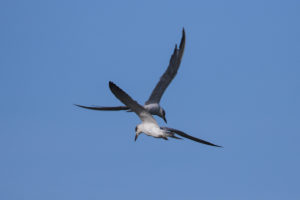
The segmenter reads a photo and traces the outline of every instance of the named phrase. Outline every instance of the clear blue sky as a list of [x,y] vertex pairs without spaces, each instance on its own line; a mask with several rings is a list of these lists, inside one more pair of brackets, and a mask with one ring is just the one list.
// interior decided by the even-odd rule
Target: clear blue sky
[[[234,0],[192,1],[95,1],[73,1],[69,0],[45,1],[11,1],[5,0],[0,2],[0,92],[0,200],[24,200],[141,199],[150,200],[154,199],[257,200],[300,199],[299,183],[300,177],[300,103],[300,2],[296,0],[265,0],[243,1]],[[182,26],[186,31],[186,51],[177,76],[165,93],[161,102],[167,113],[168,126],[182,130],[193,135],[225,147],[221,149],[203,145],[187,140],[159,140],[142,135],[134,143],[134,128],[140,121],[135,114],[123,112],[97,112],[76,108],[73,103],[88,105],[121,105],[108,89],[108,81],[112,80],[142,104],[146,100],[166,67],[175,44],[180,42]],[[164,125],[162,120],[158,119],[159,124]]]

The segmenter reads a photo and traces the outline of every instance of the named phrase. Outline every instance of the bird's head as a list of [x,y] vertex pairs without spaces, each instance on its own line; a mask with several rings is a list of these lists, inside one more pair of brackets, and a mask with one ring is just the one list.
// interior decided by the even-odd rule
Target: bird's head
[[167,122],[166,117],[166,113],[164,109],[162,108],[160,108],[159,115],[165,122],[166,124]]
[[135,141],[136,141],[139,135],[139,133],[140,135],[142,131],[140,130],[139,126],[136,126],[135,129],[136,134],[135,137]]

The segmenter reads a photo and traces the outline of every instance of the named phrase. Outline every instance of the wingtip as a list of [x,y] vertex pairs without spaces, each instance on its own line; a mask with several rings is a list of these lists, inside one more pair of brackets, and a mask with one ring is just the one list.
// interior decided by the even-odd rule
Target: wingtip
[[109,85],[110,89],[118,87],[116,85],[116,84],[111,81],[109,81]]
[[223,148],[223,146],[218,145],[208,142],[208,145],[216,147]]
[[[185,45],[185,38],[186,38],[185,34],[185,30],[183,27],[182,32],[182,37],[179,48],[180,48],[180,51],[182,49],[183,50]],[[184,51],[182,51],[182,52],[183,52]]]
[[82,105],[77,104],[73,104],[73,105],[78,107],[81,108],[88,108]]
[[215,145],[214,144],[215,147],[224,148],[223,146]]
[[117,93],[121,93],[119,92],[126,93],[114,83],[111,81],[109,81],[109,87],[111,91],[112,91],[115,96],[116,94]]

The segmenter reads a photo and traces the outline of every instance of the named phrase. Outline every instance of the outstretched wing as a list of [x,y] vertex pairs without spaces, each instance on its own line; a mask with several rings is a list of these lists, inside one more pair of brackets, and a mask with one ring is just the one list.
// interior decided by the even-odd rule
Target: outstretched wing
[[183,27],[182,33],[182,37],[179,48],[178,50],[177,45],[175,45],[175,48],[173,53],[170,59],[169,65],[167,69],[161,77],[159,81],[154,89],[151,94],[149,98],[145,104],[158,103],[159,103],[164,92],[176,75],[179,68],[184,51],[185,45],[185,31]]
[[129,107],[125,106],[120,106],[110,107],[106,107],[90,106],[86,106],[75,104],[74,105],[76,106],[87,109],[101,111],[116,111],[125,110],[129,110]]
[[155,120],[149,112],[142,106],[132,99],[129,95],[116,85],[112,82],[110,80],[109,85],[110,89],[115,96],[123,103],[127,106],[134,112],[136,113],[143,122],[151,122],[157,124],[156,120]]
[[197,142],[208,145],[217,147],[221,147],[223,146],[216,145],[214,144],[201,139],[194,137],[183,132],[172,128],[165,127],[161,127],[163,130],[168,131],[172,133],[174,133],[178,135],[194,141]]

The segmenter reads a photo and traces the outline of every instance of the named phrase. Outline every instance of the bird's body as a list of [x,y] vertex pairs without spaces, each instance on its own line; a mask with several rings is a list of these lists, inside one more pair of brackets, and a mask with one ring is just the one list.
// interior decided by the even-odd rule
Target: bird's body
[[[180,66],[184,51],[185,47],[185,32],[183,28],[182,33],[182,38],[178,49],[176,44],[175,47],[173,54],[171,56],[168,67],[167,68],[163,75],[161,76],[159,81],[156,85],[151,94],[149,98],[145,103],[144,107],[150,114],[159,116],[160,117],[166,122],[165,111],[160,105],[160,101],[165,91],[171,82],[175,77]],[[74,104],[82,108],[101,111],[116,111],[125,110],[130,111],[130,108],[127,106],[116,106],[110,107],[90,106],[86,106]]]
[[176,134],[203,144],[219,147],[221,146],[219,146],[195,137],[189,135],[181,131],[172,128],[164,127],[160,127],[157,122],[149,112],[142,106],[132,99],[129,95],[116,85],[112,82],[109,82],[109,85],[110,89],[115,96],[123,103],[131,109],[129,110],[131,110],[137,114],[140,119],[141,119],[142,123],[137,125],[135,129],[136,134],[135,139],[136,140],[141,133],[157,138],[162,138],[166,140],[170,137],[178,139],[182,139],[176,136]]
[[159,126],[157,126],[159,125],[151,122],[144,122],[136,126],[136,132],[144,133],[149,136],[151,136],[157,138],[161,138],[166,137],[166,135],[162,129],[161,130]]
[[176,75],[180,65],[184,51],[185,45],[185,32],[183,28],[182,33],[182,38],[178,49],[176,44],[174,51],[170,59],[169,64],[166,70],[153,90],[149,98],[143,106],[139,104],[135,101],[125,92],[112,82],[109,82],[109,87],[111,91],[124,105],[124,106],[103,107],[75,105],[84,108],[93,110],[110,111],[126,110],[130,112],[135,112],[138,116],[141,119],[142,123],[136,126],[135,132],[136,132],[135,140],[137,139],[139,134],[144,133],[149,136],[156,138],[162,138],[166,140],[170,137],[178,139],[183,139],[176,136],[177,135],[184,137],[203,144],[219,147],[219,146],[195,137],[189,135],[181,131],[172,128],[164,127],[160,127],[157,122],[152,115],[156,115],[162,118],[166,123],[165,113],[164,109],[160,105],[160,101],[165,91]]

